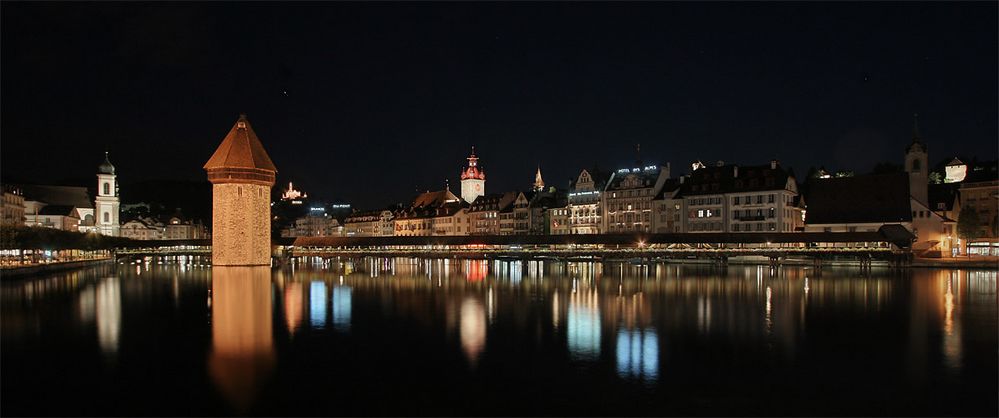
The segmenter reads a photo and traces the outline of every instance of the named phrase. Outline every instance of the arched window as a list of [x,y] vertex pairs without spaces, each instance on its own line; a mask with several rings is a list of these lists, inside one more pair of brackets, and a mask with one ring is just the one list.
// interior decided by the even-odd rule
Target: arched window
[[106,182],[106,183],[103,184],[103,194],[105,195],[109,195],[110,193],[110,184]]
[[107,223],[110,222],[110,216],[109,212],[104,212],[103,215],[103,222]]
[[912,164],[912,168],[913,172],[919,173],[921,170],[921,160],[917,159],[915,159]]

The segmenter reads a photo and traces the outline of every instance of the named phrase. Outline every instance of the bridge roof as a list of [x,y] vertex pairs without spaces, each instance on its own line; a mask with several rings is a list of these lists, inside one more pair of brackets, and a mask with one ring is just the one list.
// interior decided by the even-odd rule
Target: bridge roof
[[693,233],[671,234],[613,234],[557,235],[422,236],[406,237],[399,236],[387,237],[297,237],[292,245],[326,247],[436,245],[527,245],[578,244],[635,245],[640,242],[647,244],[692,244],[701,243],[705,244],[726,243],[730,244],[745,243],[821,243],[860,242],[888,242],[903,248],[911,245],[911,233],[909,239],[893,229],[889,233],[881,232],[847,232],[763,233]]

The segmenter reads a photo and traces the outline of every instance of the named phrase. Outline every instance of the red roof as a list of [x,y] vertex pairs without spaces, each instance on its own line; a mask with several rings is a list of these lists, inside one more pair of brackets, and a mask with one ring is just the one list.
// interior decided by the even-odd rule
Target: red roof
[[240,117],[225,137],[218,148],[203,168],[207,170],[225,168],[241,168],[262,170],[278,172],[249,123],[245,115],[240,115]]

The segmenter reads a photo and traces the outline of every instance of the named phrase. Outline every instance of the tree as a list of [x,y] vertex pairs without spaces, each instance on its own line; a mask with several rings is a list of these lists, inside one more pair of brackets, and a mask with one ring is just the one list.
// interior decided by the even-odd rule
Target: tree
[[930,173],[929,174],[929,183],[932,184],[941,184],[943,183],[944,175],[938,172],[934,171]]
[[981,221],[978,213],[976,209],[972,207],[964,207],[960,210],[957,226],[957,230],[959,237],[964,238],[966,247],[968,241],[981,237]]

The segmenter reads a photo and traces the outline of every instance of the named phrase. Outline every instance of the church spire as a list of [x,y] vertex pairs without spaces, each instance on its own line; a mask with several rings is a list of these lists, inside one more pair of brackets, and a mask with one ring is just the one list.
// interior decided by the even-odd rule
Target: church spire
[[534,190],[537,191],[541,191],[543,190],[545,186],[540,169],[540,164],[537,169],[534,184]]
[[913,116],[912,141],[906,148],[906,153],[915,151],[924,153],[927,152],[927,146],[922,142],[918,124],[918,113],[914,113]]

